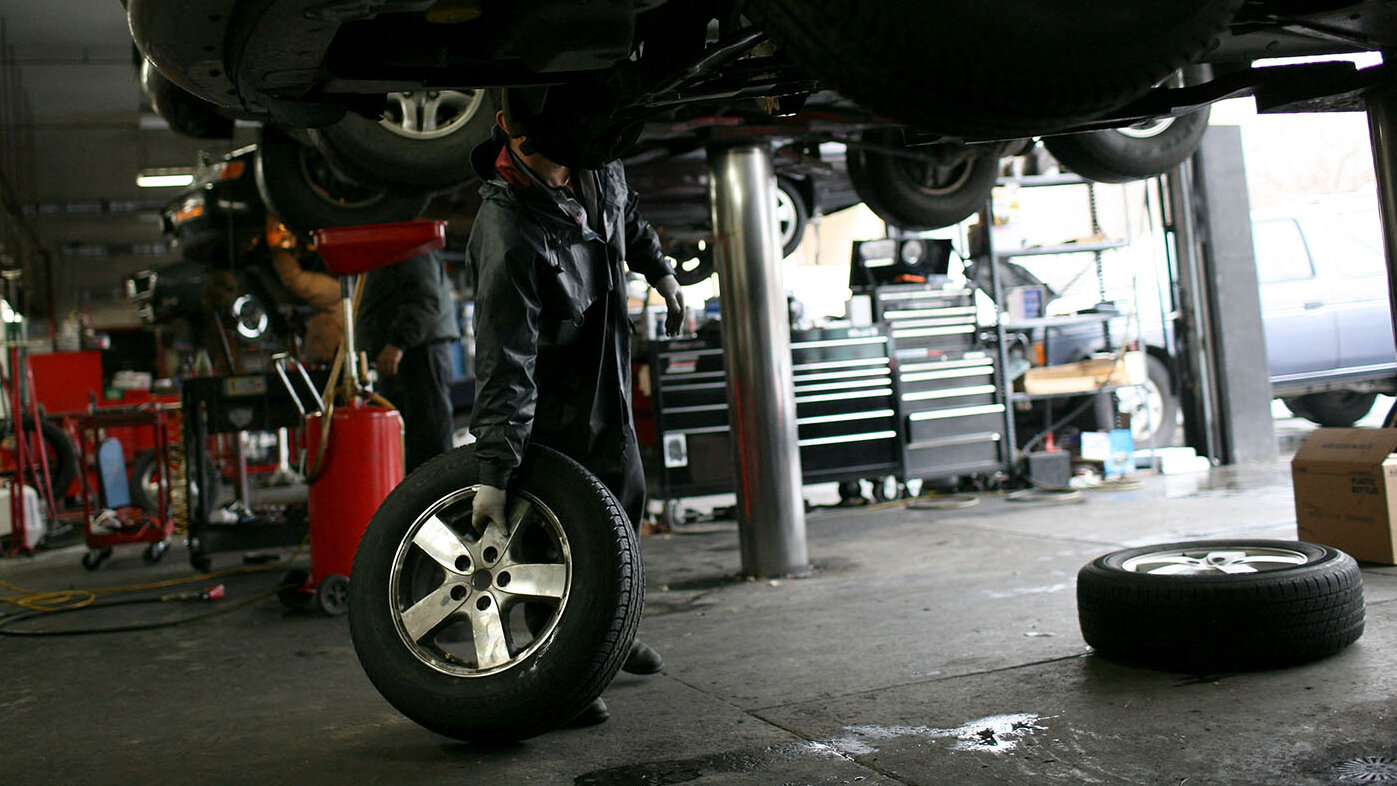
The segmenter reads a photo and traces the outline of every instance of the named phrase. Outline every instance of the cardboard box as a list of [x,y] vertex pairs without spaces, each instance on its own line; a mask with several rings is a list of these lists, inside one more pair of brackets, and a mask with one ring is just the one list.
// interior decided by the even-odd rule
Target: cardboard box
[[1019,381],[1022,391],[1031,395],[1089,393],[1108,387],[1143,384],[1147,378],[1147,370],[1144,353],[1139,351],[1124,352],[1119,358],[1112,356],[1088,359],[1077,363],[1030,368]]
[[1397,455],[1397,429],[1330,429],[1320,428],[1306,439],[1291,462],[1299,539],[1335,547],[1364,562],[1397,564]]

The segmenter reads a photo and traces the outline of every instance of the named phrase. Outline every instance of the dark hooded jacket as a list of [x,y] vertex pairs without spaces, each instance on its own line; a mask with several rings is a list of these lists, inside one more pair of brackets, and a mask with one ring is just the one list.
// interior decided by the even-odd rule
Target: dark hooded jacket
[[575,191],[546,185],[509,150],[499,129],[475,150],[473,164],[484,181],[481,203],[468,244],[467,263],[474,278],[477,388],[471,426],[481,467],[480,483],[505,488],[530,439],[572,456],[605,481],[621,472],[640,473],[631,412],[630,327],[626,298],[626,268],[643,275],[653,284],[673,271],[661,251],[655,231],[638,213],[636,195],[628,186],[619,161],[595,170],[576,170],[571,178]]

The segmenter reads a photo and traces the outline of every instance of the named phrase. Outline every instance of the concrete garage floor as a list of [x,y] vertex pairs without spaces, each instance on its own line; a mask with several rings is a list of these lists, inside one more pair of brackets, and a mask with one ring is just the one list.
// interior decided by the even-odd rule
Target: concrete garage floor
[[[560,731],[501,750],[482,749],[434,735],[400,716],[374,692],[352,653],[345,620],[290,613],[270,596],[214,620],[148,632],[54,638],[0,637],[0,784],[599,784],[944,784],[948,783],[1335,784],[1397,780],[1397,569],[1365,566],[1369,628],[1356,645],[1322,662],[1284,670],[1196,677],[1114,665],[1089,654],[1078,632],[1074,596],[1075,571],[1096,555],[1125,546],[1219,536],[1294,538],[1288,464],[1280,462],[1188,476],[1150,477],[1139,490],[1090,493],[1081,505],[1036,506],[991,496],[963,510],[818,509],[807,520],[814,576],[796,580],[735,581],[740,566],[735,525],[717,523],[644,540],[649,595],[641,635],[668,658],[663,675],[618,677],[606,693],[613,719],[598,727]],[[81,546],[0,562],[0,578],[32,590],[134,583],[189,573],[182,545],[157,567],[146,566],[130,546],[92,575],[78,566]],[[47,627],[105,625],[199,613],[213,604],[139,606],[45,620]],[[265,574],[225,578],[229,605],[277,583],[282,566]],[[236,555],[218,555],[214,568],[236,567]]]

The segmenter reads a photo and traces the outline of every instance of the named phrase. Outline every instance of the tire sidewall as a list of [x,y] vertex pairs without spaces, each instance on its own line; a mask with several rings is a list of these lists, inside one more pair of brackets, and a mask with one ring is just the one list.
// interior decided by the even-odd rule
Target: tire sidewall
[[495,103],[487,94],[474,114],[452,133],[431,139],[417,139],[406,137],[387,128],[377,120],[350,112],[339,122],[321,129],[310,129],[308,133],[313,145],[346,177],[364,186],[392,186],[446,190],[455,189],[475,175],[469,156],[477,145],[488,137],[495,122]]
[[281,222],[295,233],[304,236],[318,228],[383,223],[416,220],[425,211],[431,195],[425,192],[414,192],[385,188],[371,201],[361,205],[347,206],[334,203],[322,197],[305,179],[299,157],[304,149],[310,149],[281,131],[264,126],[260,135],[255,170],[257,188],[262,200]]
[[[848,172],[855,190],[873,212],[888,223],[906,230],[932,230],[956,224],[982,209],[991,195],[999,174],[999,147],[983,152],[967,153],[971,167],[954,192],[936,194],[924,190],[906,176],[905,161],[902,157],[865,149],[854,149],[848,157]],[[891,141],[888,135],[876,134],[869,137],[870,141],[886,145]]]
[[1168,127],[1151,137],[1133,137],[1117,129],[1098,130],[1047,138],[1044,145],[1059,162],[1083,178],[1104,183],[1125,183],[1162,174],[1177,166],[1196,152],[1208,127],[1210,109],[1202,110],[1174,117]]
[[[440,672],[421,662],[401,640],[392,617],[389,575],[398,546],[428,504],[478,482],[478,468],[471,445],[434,459],[415,472],[390,494],[369,524],[356,555],[350,599],[350,626],[355,648],[372,682],[390,703],[422,725],[449,736],[499,740],[520,739],[557,727],[581,711],[614,676],[622,661],[615,647],[628,647],[638,620],[643,583],[637,549],[615,499],[606,491],[604,499],[621,525],[598,521],[587,503],[598,499],[576,463],[544,448],[533,448],[510,489],[527,489],[554,511],[569,542],[572,558],[570,586],[563,613],[542,647],[504,671],[485,677],[457,677]],[[619,612],[623,634],[617,643],[611,621]]]
[[[1085,570],[1117,583],[1129,583],[1147,586],[1159,586],[1165,582],[1174,587],[1189,585],[1223,585],[1236,586],[1273,582],[1277,576],[1294,576],[1301,572],[1326,572],[1333,566],[1346,560],[1352,563],[1352,558],[1340,551],[1328,546],[1298,541],[1253,540],[1218,540],[1181,542],[1152,545],[1117,551],[1095,558]],[[1238,548],[1265,548],[1286,549],[1298,552],[1308,557],[1305,564],[1248,574],[1214,574],[1158,576],[1127,571],[1121,567],[1126,561],[1146,554],[1179,550],[1224,550]]]

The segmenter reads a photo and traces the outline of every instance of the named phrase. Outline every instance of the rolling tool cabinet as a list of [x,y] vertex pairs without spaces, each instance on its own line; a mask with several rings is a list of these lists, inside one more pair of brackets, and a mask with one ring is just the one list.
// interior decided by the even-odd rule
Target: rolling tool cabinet
[[1004,382],[996,353],[981,340],[973,291],[945,283],[945,278],[933,277],[928,283],[868,287],[874,319],[886,325],[893,342],[898,398],[899,430],[903,436],[904,464],[900,471],[902,478],[939,479],[963,475],[990,474],[1006,469],[1011,462],[1012,436]]
[[[896,413],[896,385],[891,362],[891,344],[887,331],[880,327],[793,330],[791,346],[798,440],[804,483],[854,480],[898,475],[902,464],[901,430]],[[709,337],[651,342],[649,360],[657,454],[650,457],[655,466],[647,472],[652,484],[652,496],[668,503],[680,498],[733,491],[735,484],[723,349],[716,333]]]

